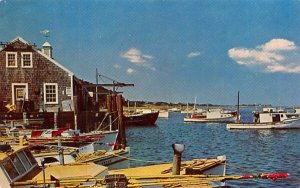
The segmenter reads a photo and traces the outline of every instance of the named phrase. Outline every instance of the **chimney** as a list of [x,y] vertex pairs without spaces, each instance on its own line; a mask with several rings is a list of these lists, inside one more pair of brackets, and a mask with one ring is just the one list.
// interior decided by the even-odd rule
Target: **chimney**
[[42,45],[43,49],[42,47],[42,52],[49,57],[52,58],[52,47],[49,42],[46,42]]

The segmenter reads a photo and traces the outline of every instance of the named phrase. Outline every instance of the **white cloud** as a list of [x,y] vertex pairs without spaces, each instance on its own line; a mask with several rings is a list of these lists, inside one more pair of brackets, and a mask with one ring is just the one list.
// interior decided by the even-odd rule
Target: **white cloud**
[[136,70],[131,68],[128,68],[127,70],[127,74],[134,74],[132,73],[136,72]]
[[300,65],[292,65],[294,64],[283,66],[285,65],[279,64],[273,64],[266,67],[267,72],[279,72],[294,73],[300,73]]
[[201,55],[201,52],[197,51],[193,51],[195,52],[191,52],[186,56],[189,58],[193,58]]
[[[284,39],[273,39],[268,42],[262,45],[257,46],[255,49],[239,48],[233,48],[228,51],[228,56],[237,62],[235,63],[242,65],[250,67],[258,66],[262,67],[265,72],[275,72],[296,73],[300,73],[300,63],[292,63],[290,60],[290,56],[297,56],[291,53],[297,52],[297,47],[294,42]],[[300,54],[297,55],[300,57]]]
[[155,70],[155,67],[150,62],[154,57],[150,55],[146,54],[143,54],[140,50],[135,48],[132,48],[130,49],[124,53],[121,54],[121,57],[126,59],[128,61],[136,65],[144,67],[148,69]]
[[288,50],[294,50],[296,47],[294,42],[286,40],[287,39],[273,39],[271,40],[265,44],[261,46],[257,47],[260,48],[262,48],[264,52],[265,51],[271,51]]

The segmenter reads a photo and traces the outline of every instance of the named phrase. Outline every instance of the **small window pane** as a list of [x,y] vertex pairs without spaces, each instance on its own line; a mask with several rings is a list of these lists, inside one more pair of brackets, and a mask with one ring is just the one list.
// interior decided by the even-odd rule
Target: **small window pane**
[[25,149],[24,151],[27,157],[33,166],[34,165],[37,163],[37,162],[31,153],[28,149]]
[[26,171],[26,169],[25,168],[16,154],[12,154],[14,155],[11,155],[11,158],[16,167],[20,173],[20,174],[24,174]]
[[23,58],[22,56],[23,60],[23,67],[31,67],[32,66],[31,61],[31,54],[23,54]]
[[56,101],[57,99],[57,89],[56,85],[46,85],[45,88],[45,92],[46,90],[45,94],[46,102],[49,103],[54,103],[58,101]]
[[31,165],[28,158],[27,158],[23,152],[19,152],[21,153],[18,153],[18,155],[20,159],[25,166],[25,167],[27,170],[31,168]]
[[10,67],[15,67],[17,62],[16,61],[16,54],[12,53],[8,53],[7,56],[7,66]]
[[9,176],[11,180],[17,178],[15,177],[19,176],[19,174],[12,162],[11,160],[6,160],[6,161],[2,163],[5,170]]

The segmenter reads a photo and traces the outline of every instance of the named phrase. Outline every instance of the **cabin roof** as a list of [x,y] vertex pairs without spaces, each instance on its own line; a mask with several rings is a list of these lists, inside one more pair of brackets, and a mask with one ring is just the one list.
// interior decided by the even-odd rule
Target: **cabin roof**
[[[105,172],[108,173],[107,167],[95,164],[96,163],[72,163],[74,164],[56,165],[49,165],[45,170],[45,174],[46,178],[50,177],[50,175],[56,178],[57,179],[62,179],[78,177],[88,178],[92,178],[97,176],[100,174]],[[43,174],[39,173],[34,179],[38,180],[42,180],[43,178]]]
[[14,153],[12,152],[16,152],[26,147],[24,146],[11,145],[11,149],[13,150],[5,151],[0,151],[0,160],[3,160],[9,156],[9,154]]

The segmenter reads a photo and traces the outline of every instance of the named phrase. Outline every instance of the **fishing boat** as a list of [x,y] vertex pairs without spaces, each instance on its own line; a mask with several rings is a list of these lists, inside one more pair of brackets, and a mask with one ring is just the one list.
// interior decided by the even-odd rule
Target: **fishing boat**
[[158,119],[159,111],[154,111],[145,113],[141,112],[138,112],[130,114],[124,114],[124,119],[126,127],[127,126],[140,126],[155,125],[156,120]]
[[67,129],[63,128],[58,129],[35,130],[32,130],[31,135],[31,136],[27,138],[29,144],[33,145],[40,144],[53,143],[57,145],[58,140],[59,138],[63,146],[64,145],[68,145],[66,146],[75,145],[87,145],[87,143],[90,143],[93,148],[92,151],[103,150],[113,150],[116,143],[117,136],[118,134],[118,130],[102,131],[92,131],[88,133],[81,133],[80,130]]
[[[176,186],[187,187],[205,187],[209,188],[214,187],[210,184],[213,182],[223,182],[227,180],[237,180],[257,178],[274,180],[288,177],[288,173],[272,174],[244,175],[236,175],[226,176],[228,175],[203,174],[204,171],[224,165],[225,158],[221,157],[214,159],[198,159],[187,162],[182,162],[177,168],[168,164],[152,165],[143,167],[139,167],[126,170],[109,170],[104,166],[92,163],[75,163],[60,165],[45,165],[58,160],[50,157],[42,159],[42,166],[39,166],[37,161],[33,156],[28,147],[16,146],[0,145],[0,187],[28,188],[31,187],[93,187],[97,188],[118,187],[172,187]],[[180,171],[174,175],[174,169]]]
[[[20,188],[37,186],[39,183],[39,187],[48,187],[49,183],[54,179],[68,179],[69,177],[74,178],[103,178],[108,175],[108,171],[107,167],[106,167],[92,163],[76,163],[72,164],[60,165],[49,166],[45,167],[45,163],[56,161],[52,158],[44,158],[42,162],[42,166],[39,166],[36,160],[33,156],[28,147],[20,146],[0,145],[0,183],[0,187],[16,187]],[[55,181],[52,181],[52,186],[55,186]]]
[[253,114],[253,122],[243,123],[240,122],[232,123],[227,124],[226,127],[228,130],[233,129],[300,129],[300,113],[296,112],[289,112],[285,110],[274,108],[262,108],[264,109],[260,112],[254,111]]
[[194,112],[191,114],[186,114],[188,115],[184,118],[184,122],[197,122],[201,123],[210,122],[233,122],[237,119],[238,113],[235,111],[231,111],[225,110],[218,108],[214,109],[209,109],[202,112]]
[[125,149],[121,149],[109,151],[103,150],[99,150],[92,152],[87,153],[80,148],[72,147],[61,146],[49,145],[36,145],[32,146],[29,146],[30,150],[40,166],[41,166],[41,161],[46,157],[52,157],[57,159],[57,161],[50,164],[59,164],[58,161],[63,160],[63,164],[78,163],[88,163],[92,162],[100,165],[107,166],[109,170],[116,169],[128,168],[129,166],[130,148],[126,147]]

